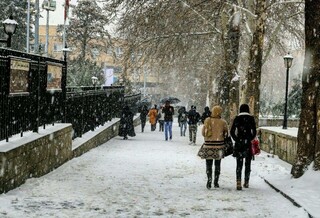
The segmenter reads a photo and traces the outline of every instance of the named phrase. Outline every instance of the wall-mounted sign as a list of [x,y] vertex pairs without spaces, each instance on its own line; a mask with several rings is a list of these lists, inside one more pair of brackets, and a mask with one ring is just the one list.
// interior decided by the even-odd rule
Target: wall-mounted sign
[[28,82],[30,65],[28,61],[22,60],[11,59],[10,62],[10,77],[9,92],[12,93],[17,93],[28,92]]
[[48,62],[47,69],[47,90],[57,89],[61,89],[61,85],[62,71],[62,65],[58,65],[50,64]]

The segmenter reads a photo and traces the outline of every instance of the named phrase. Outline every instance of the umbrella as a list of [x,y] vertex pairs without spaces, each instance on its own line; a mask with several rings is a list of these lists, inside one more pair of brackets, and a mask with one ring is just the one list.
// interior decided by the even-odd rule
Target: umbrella
[[146,98],[141,100],[137,102],[136,101],[136,105],[137,105],[139,110],[145,105],[148,107],[146,108],[150,108],[151,104],[151,101],[148,99]]
[[169,101],[171,105],[172,104],[176,104],[180,102],[180,100],[178,98],[174,97],[166,97],[162,99],[159,101],[163,104],[165,104],[166,101]]

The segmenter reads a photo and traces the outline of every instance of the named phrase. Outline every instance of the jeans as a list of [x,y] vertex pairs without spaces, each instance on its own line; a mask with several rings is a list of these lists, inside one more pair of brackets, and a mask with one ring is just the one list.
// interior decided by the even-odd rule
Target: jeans
[[236,171],[236,177],[237,181],[241,181],[242,171],[244,159],[245,159],[245,181],[249,181],[251,169],[251,163],[252,157],[253,156],[249,155],[248,156],[244,158],[242,157],[238,157],[236,158],[237,162]]
[[187,123],[185,120],[184,122],[180,122],[180,132],[181,136],[185,136],[186,131],[187,127]]
[[172,121],[165,121],[164,124],[165,138],[167,141],[168,139],[168,133],[171,140],[172,138]]

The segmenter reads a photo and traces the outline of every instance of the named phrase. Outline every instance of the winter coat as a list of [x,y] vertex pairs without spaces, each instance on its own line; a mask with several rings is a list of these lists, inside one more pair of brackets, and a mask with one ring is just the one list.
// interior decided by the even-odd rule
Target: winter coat
[[194,108],[192,109],[188,112],[188,124],[190,125],[194,125],[198,123],[200,119],[200,115]]
[[158,113],[156,108],[151,108],[153,109],[150,109],[148,114],[149,118],[149,122],[153,125],[156,124],[157,120],[157,117]]
[[222,110],[220,106],[214,106],[212,110],[211,116],[205,119],[203,128],[202,129],[202,135],[204,136],[204,140],[207,141],[224,141],[225,138],[228,134],[228,127],[227,122],[223,119],[221,117]]
[[201,122],[204,124],[205,119],[208,117],[210,117],[211,113],[210,109],[208,109],[210,108],[206,106],[204,109],[204,112],[201,117]]
[[173,107],[169,105],[165,105],[163,109],[162,110],[163,114],[164,112],[164,121],[167,122],[171,121],[171,122],[173,121],[174,109]]
[[141,111],[140,112],[140,120],[145,123],[146,122],[146,118],[148,114],[149,111],[148,111],[147,107],[142,107]]
[[233,124],[230,131],[231,136],[235,142],[234,155],[236,157],[246,157],[249,155],[251,155],[251,151],[250,147],[251,145],[251,141],[255,138],[256,134],[256,124],[254,118],[254,117],[249,114],[249,108],[246,104],[245,107],[240,107],[240,112],[235,118],[233,122]]
[[209,159],[213,159],[218,160],[224,157],[225,142],[224,141],[225,138],[228,134],[228,127],[227,122],[223,119],[221,118],[222,108],[219,106],[213,106],[211,116],[205,119],[203,128],[202,129],[202,134],[204,138],[205,144],[204,142],[203,148],[206,152],[207,155],[202,158]]
[[128,106],[125,106],[123,110],[121,115],[119,129],[118,135],[121,136],[125,136],[129,135],[129,136],[133,137],[136,135],[134,130],[133,119],[134,114],[131,112]]

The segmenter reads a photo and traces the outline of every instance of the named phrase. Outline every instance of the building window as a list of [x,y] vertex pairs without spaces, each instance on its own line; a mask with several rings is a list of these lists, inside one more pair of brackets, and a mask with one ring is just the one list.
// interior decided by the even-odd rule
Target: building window
[[53,51],[56,52],[61,52],[63,47],[64,46],[60,43],[54,43]]

